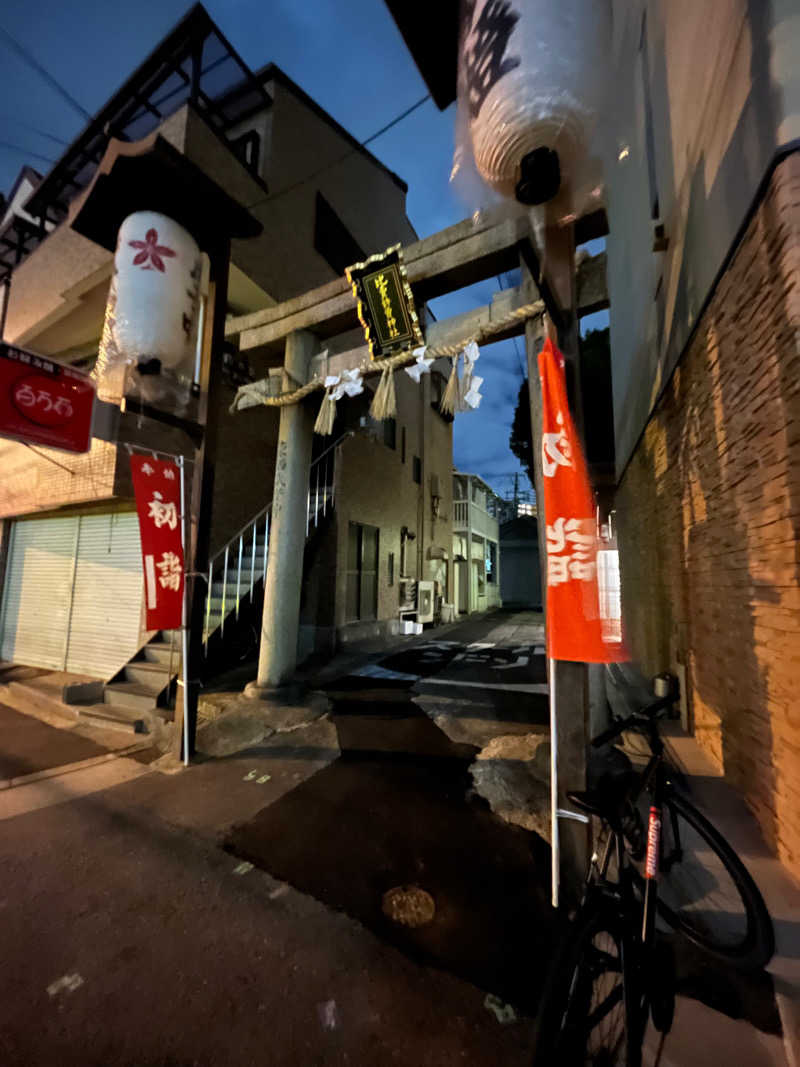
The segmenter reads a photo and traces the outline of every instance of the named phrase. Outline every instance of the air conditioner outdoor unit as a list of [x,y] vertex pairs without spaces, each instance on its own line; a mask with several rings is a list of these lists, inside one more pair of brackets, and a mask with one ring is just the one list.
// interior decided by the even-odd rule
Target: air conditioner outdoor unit
[[417,619],[419,623],[433,622],[434,616],[434,581],[419,581],[417,584]]

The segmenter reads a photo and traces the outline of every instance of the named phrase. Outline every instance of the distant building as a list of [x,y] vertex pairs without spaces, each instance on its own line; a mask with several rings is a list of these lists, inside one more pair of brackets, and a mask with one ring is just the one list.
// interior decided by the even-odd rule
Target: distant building
[[503,606],[536,610],[542,610],[542,597],[537,518],[530,516],[521,515],[503,522],[500,527],[499,540],[501,570],[500,591]]
[[502,503],[501,499],[479,476],[453,472],[453,553],[455,576],[454,592],[456,614],[467,614],[500,606],[500,572],[498,511]]

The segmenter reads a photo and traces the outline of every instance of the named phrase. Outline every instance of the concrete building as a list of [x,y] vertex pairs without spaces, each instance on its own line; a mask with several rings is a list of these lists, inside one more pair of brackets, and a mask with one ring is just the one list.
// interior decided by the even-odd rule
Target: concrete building
[[453,506],[450,472],[452,468],[452,420],[441,415],[433,395],[440,391],[442,376],[435,372],[423,376],[419,385],[402,373],[396,376],[397,414],[394,419],[376,423],[368,417],[371,390],[346,403],[341,423],[348,435],[337,449],[335,479],[335,519],[320,549],[320,559],[313,585],[306,579],[300,617],[302,648],[307,648],[312,640],[317,649],[384,632],[399,620],[402,607],[411,621],[416,620],[416,582],[433,582],[433,612],[452,600],[453,572],[451,562]]
[[[416,235],[405,213],[405,186],[273,64],[251,73],[200,6],[193,8],[97,115],[43,180],[27,167],[16,186],[0,232],[0,282],[7,295],[3,340],[90,370],[96,359],[113,260],[112,254],[75,232],[67,217],[71,204],[89,184],[111,135],[134,141],[155,131],[264,224],[260,238],[233,241],[227,297],[228,315],[243,316],[340,277],[346,265],[397,242],[410,242]],[[86,455],[69,455],[0,440],[0,519],[2,523],[0,659],[113,679],[153,635],[144,632],[138,532],[126,448],[97,438]],[[304,597],[308,626],[334,630],[355,619],[395,615],[402,526],[417,535],[405,567],[414,578],[431,574],[445,590],[448,584],[451,430],[430,407],[430,378],[422,388],[398,382],[399,409],[392,448],[358,432],[339,445],[336,466],[324,461],[323,505],[338,496],[336,548],[326,547],[330,595],[311,591]],[[220,635],[235,602],[238,619],[244,590],[257,592],[266,570],[268,506],[273,494],[279,418],[275,408],[230,414],[228,409],[240,380],[265,376],[277,360],[269,350],[251,350],[245,359],[232,344],[224,356],[229,372],[217,410],[209,412],[218,440],[211,520],[211,562],[205,636]],[[380,530],[375,586],[354,608],[347,608],[347,533],[351,523]],[[185,433],[144,418],[137,444],[192,457],[193,448]],[[163,690],[165,670],[160,652],[150,678],[122,675],[114,682],[131,707]],[[101,379],[98,395],[120,406],[120,391]],[[403,491],[389,494],[383,476],[396,469]],[[231,538],[239,545],[235,594],[232,587]],[[333,606],[320,623],[314,611],[327,599]],[[317,439],[314,455],[320,456],[334,439]],[[317,490],[323,466],[313,466]],[[309,533],[319,525],[315,508]],[[191,56],[200,57],[190,76]],[[242,552],[241,531],[250,539]]]
[[453,472],[453,555],[455,571],[455,608],[458,615],[498,608],[501,604],[500,583],[501,560],[498,548],[499,536],[498,512],[504,501],[477,475]]
[[503,605],[509,607],[542,610],[543,605],[541,583],[537,517],[521,513],[515,518],[510,518],[501,523],[499,531],[500,575],[500,591]]

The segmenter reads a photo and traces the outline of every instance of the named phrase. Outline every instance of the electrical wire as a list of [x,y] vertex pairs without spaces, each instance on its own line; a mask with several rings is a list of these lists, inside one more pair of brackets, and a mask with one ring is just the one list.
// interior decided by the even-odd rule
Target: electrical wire
[[43,78],[54,91],[58,94],[87,120],[91,120],[91,115],[66,89],[62,84],[41,65],[35,57],[6,30],[0,25],[0,36],[8,48],[16,54]]
[[364,147],[396,125],[415,111],[431,98],[429,93],[428,93],[402,113],[388,123],[361,143],[361,147]]
[[249,205],[247,209],[251,210],[268,201],[272,202],[281,197],[310,182],[323,173],[338,165],[355,154],[361,149],[392,128],[415,111],[430,99],[430,93],[426,95],[365,140],[359,143],[358,148],[351,149],[333,162],[329,163],[294,183],[276,192],[263,197]]
[[0,121],[9,122],[22,128],[28,130],[57,144],[64,146],[68,146],[70,142],[41,129],[15,117],[7,114],[0,113]]
[[33,158],[51,164],[55,164],[56,160],[45,156],[18,145],[6,141],[0,140],[0,147],[8,150],[15,151],[30,158]]

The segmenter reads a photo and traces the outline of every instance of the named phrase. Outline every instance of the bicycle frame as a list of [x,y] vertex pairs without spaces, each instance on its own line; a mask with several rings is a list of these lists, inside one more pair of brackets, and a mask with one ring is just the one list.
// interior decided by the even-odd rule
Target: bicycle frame
[[[664,759],[664,747],[653,720],[646,730],[652,754],[627,799],[634,807],[645,792],[652,793],[646,832],[645,879],[644,898],[640,901],[635,894],[630,859],[621,815],[602,819],[609,831],[602,855],[593,854],[587,884],[589,888],[613,894],[625,915],[632,916],[640,906],[642,917],[634,942],[635,972],[640,982],[640,1026],[646,1026],[649,1007],[649,993],[645,983],[649,962],[654,951],[658,885],[658,875],[664,864],[661,830],[665,797],[671,787]],[[677,824],[673,828],[674,851],[666,861],[671,865],[681,854]],[[616,859],[617,883],[610,881],[609,873],[612,857]]]

